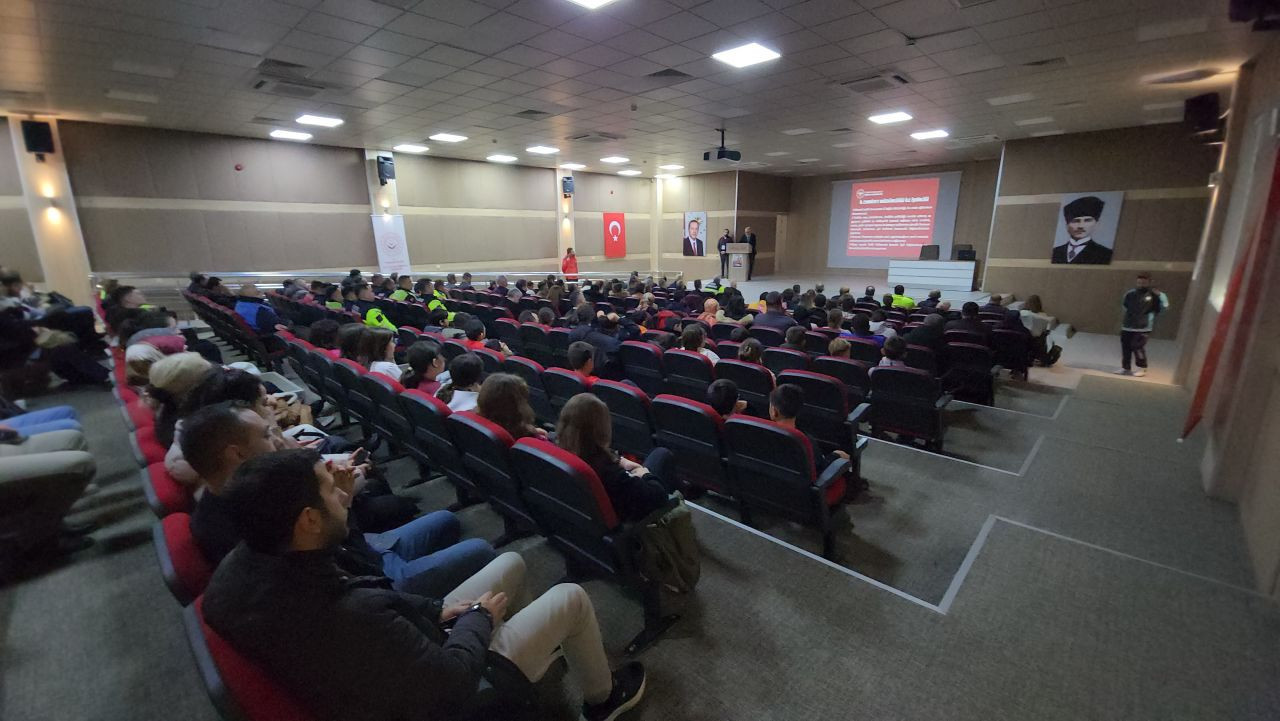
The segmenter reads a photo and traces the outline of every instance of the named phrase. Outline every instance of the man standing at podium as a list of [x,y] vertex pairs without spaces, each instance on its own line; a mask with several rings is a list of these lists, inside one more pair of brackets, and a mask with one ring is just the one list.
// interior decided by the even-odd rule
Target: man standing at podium
[[732,235],[729,229],[725,229],[723,234],[718,241],[718,249],[721,265],[721,278],[728,278],[728,262],[729,258],[727,250],[727,245],[734,242]]
[[700,238],[701,224],[697,219],[693,219],[688,222],[686,235],[683,240],[683,255],[700,257],[705,256],[705,242]]
[[756,253],[756,235],[752,232],[752,228],[748,226],[744,229],[744,233],[739,242],[748,244],[752,247],[749,256],[747,280],[751,280],[754,268],[754,261]]

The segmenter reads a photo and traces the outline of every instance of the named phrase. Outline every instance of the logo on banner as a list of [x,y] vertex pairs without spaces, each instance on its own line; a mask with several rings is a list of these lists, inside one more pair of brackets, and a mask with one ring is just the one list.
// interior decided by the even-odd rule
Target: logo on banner
[[625,213],[603,213],[604,235],[604,254],[606,258],[621,258],[626,256],[626,244]]

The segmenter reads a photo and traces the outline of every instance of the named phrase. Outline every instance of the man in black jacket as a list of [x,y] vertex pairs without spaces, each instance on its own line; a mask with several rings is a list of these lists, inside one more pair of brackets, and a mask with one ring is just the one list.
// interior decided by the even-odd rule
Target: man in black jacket
[[985,343],[989,343],[991,329],[979,319],[979,306],[974,302],[970,301],[963,304],[961,311],[961,318],[947,322],[945,326],[945,331],[961,330],[981,336]]
[[522,609],[524,565],[517,553],[504,554],[441,600],[395,591],[386,577],[348,566],[337,551],[345,535],[350,473],[332,474],[313,450],[278,451],[245,462],[225,493],[245,540],[220,564],[204,595],[203,612],[207,623],[238,650],[256,661],[322,719],[352,721],[483,718],[475,697],[492,651],[512,662],[529,680],[540,680],[560,647],[585,696],[583,715],[590,721],[611,721],[640,700],[646,686],[643,666],[633,661],[610,674],[591,600],[577,584],[559,584]]

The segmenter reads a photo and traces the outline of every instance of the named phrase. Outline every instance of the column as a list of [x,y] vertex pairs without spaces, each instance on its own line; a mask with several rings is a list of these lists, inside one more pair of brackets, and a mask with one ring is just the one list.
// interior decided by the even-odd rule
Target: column
[[370,198],[371,220],[378,260],[378,272],[407,274],[412,271],[403,217],[400,213],[397,188],[395,179],[388,179],[385,185],[380,181],[377,162],[379,157],[395,159],[390,151],[365,149],[366,180]]
[[35,118],[49,123],[53,137],[55,152],[46,154],[27,153],[20,122],[25,118],[10,116],[8,122],[25,203],[47,289],[56,290],[81,305],[94,306],[95,292],[90,281],[90,266],[62,149],[57,121],[51,118]]
[[[664,184],[667,180],[657,177],[652,184],[650,223],[649,254],[650,260],[649,271],[656,276],[661,267],[661,238],[663,222],[663,206]],[[671,182],[680,182],[677,178]]]

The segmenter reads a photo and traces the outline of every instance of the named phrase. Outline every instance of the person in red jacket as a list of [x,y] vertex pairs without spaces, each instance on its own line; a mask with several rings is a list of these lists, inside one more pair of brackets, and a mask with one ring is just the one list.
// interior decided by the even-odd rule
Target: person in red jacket
[[566,254],[562,261],[561,269],[566,281],[577,281],[578,268],[577,259],[572,247],[567,249]]

